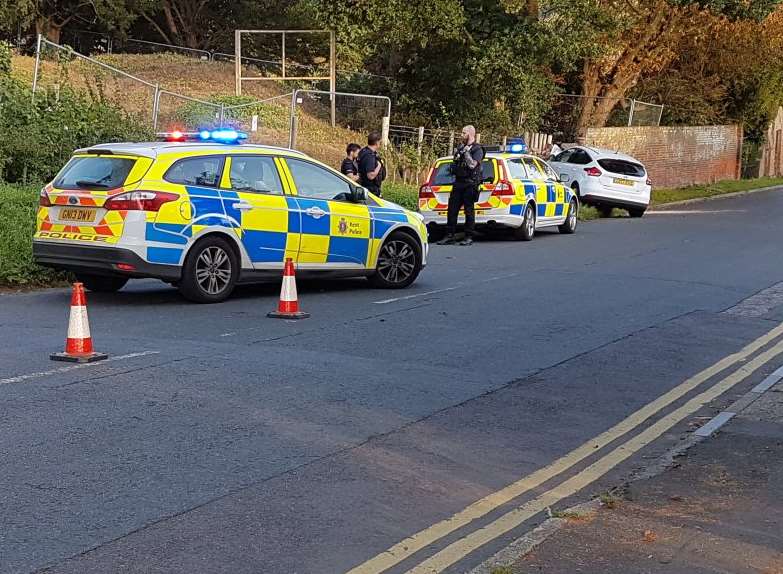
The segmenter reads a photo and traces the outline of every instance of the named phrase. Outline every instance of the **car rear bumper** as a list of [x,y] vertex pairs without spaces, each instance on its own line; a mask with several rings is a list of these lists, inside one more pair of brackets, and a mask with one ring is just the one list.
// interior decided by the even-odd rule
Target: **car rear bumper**
[[[503,226],[516,228],[522,226],[522,217],[517,215],[505,214],[484,214],[480,215],[476,215],[475,220],[476,225]],[[441,225],[445,226],[447,223],[447,216],[434,212],[422,212],[426,226]],[[465,223],[465,217],[461,214],[458,219],[458,224],[461,225]]]
[[[77,273],[86,273],[100,275],[122,276],[136,278],[152,277],[167,281],[178,281],[182,273],[180,266],[153,264],[144,260],[136,253],[128,249],[113,247],[103,247],[49,242],[38,240],[33,240],[33,253],[36,264]],[[132,270],[118,269],[117,264],[122,264],[132,266]]]
[[626,205],[636,207],[646,207],[650,201],[650,188],[638,191],[621,191],[609,188],[596,181],[580,187],[580,197],[583,202],[601,203],[606,205],[621,206]]

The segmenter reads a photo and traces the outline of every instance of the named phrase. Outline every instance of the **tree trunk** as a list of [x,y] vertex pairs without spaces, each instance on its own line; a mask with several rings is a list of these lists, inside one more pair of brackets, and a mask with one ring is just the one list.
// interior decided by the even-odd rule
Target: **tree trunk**
[[60,44],[62,26],[55,23],[53,17],[49,16],[39,16],[36,20],[35,24],[37,33],[40,34],[45,38],[53,43]]

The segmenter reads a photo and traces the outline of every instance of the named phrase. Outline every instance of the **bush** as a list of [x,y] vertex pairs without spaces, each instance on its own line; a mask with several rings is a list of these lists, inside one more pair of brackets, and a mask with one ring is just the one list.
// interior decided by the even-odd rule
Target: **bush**
[[382,188],[383,198],[399,205],[407,209],[414,211],[418,211],[418,189],[413,185],[398,183],[384,182]]
[[[288,129],[289,119],[289,108],[284,100],[276,104],[259,103],[252,105],[258,99],[250,96],[235,96],[227,95],[212,97],[209,101],[218,105],[222,104],[226,107],[243,105],[243,107],[226,110],[224,123],[238,128],[249,123],[253,115],[258,115],[259,127],[279,130]],[[217,127],[216,116],[220,113],[215,107],[195,102],[188,102],[177,110],[174,116],[175,121],[180,123],[187,129],[192,130],[201,128]]]
[[12,79],[0,77],[0,181],[28,183],[49,180],[60,170],[75,149],[101,143],[121,141],[136,141],[149,139],[152,134],[145,126],[147,120],[141,120],[104,101],[100,101],[69,89],[38,91],[33,102],[30,88]]
[[33,262],[32,249],[32,238],[35,228],[39,190],[37,186],[0,185],[0,286],[24,286],[51,285],[69,278],[67,274],[38,266]]

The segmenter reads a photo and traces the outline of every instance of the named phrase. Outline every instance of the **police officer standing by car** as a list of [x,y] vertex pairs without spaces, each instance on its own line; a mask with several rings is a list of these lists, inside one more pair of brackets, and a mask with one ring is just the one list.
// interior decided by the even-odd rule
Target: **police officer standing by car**
[[368,144],[359,152],[358,159],[358,180],[360,184],[371,192],[380,197],[382,196],[381,186],[386,176],[386,169],[378,153],[382,137],[380,133],[376,132],[371,132],[368,136]]
[[455,149],[451,171],[455,178],[448,204],[447,226],[448,234],[444,239],[438,242],[439,245],[456,244],[456,228],[460,210],[464,208],[465,216],[465,238],[459,245],[472,245],[475,225],[475,203],[478,198],[482,172],[482,162],[485,155],[483,147],[476,142],[476,131],[473,125],[466,125],[462,131],[462,143]]

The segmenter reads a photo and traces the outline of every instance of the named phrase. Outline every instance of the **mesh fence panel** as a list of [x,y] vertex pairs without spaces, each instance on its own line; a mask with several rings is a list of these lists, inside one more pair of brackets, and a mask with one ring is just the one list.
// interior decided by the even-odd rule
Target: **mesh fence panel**
[[84,94],[96,101],[106,101],[136,116],[146,125],[152,126],[154,101],[156,88],[154,84],[128,74],[99,61],[84,56],[70,49],[42,39],[40,50],[40,62],[35,84],[37,90],[59,90],[67,88]]

